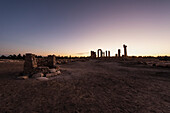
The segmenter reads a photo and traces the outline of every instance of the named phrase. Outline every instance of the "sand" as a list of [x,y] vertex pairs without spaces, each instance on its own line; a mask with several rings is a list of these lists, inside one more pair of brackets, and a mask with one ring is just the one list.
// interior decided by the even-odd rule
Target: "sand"
[[23,61],[17,62],[0,62],[0,112],[13,112],[11,113],[18,112],[16,113],[22,112],[27,113],[38,112],[45,113],[49,112],[68,113],[85,113],[89,112],[94,113],[102,112],[109,113],[113,112],[118,113],[118,112],[129,113],[129,112],[134,113],[154,113],[170,113],[170,68],[155,67],[136,63],[136,61],[106,60],[90,60],[86,61],[78,61],[60,65],[61,71],[61,75],[57,76],[46,81],[41,81],[34,79],[20,80],[16,78],[23,70]]

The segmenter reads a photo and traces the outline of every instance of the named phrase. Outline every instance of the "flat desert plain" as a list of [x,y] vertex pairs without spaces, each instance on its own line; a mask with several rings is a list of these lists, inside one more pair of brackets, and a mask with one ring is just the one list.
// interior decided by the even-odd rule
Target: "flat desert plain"
[[61,70],[61,75],[52,78],[47,81],[41,81],[31,78],[24,80],[16,79],[23,70],[24,61],[14,62],[0,62],[0,112],[3,113],[8,112],[15,113],[21,113],[19,112],[28,113],[37,113],[35,112],[45,113],[49,112],[51,113],[55,112],[60,113],[99,113],[110,113],[112,112],[117,113],[121,112],[126,113],[170,113],[170,68],[166,68],[156,67],[140,64],[138,64],[135,60],[127,61],[118,60],[112,59],[108,60],[96,59],[89,59],[91,60],[71,62],[59,65]]

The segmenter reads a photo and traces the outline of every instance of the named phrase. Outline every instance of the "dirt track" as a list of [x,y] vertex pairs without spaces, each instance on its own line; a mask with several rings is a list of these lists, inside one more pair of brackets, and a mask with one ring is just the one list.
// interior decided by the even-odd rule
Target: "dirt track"
[[37,112],[59,112],[57,113],[67,112],[71,113],[72,112],[93,112],[91,113],[102,112],[108,113],[111,112],[119,112],[146,113],[144,112],[169,113],[170,111],[170,69],[166,68],[155,68],[143,65],[136,64],[125,62],[116,62],[111,60],[108,61],[92,60],[84,62],[74,62],[67,64],[60,65],[62,74],[55,79],[47,81],[38,81],[34,79],[23,80],[19,80],[15,79],[18,73],[22,71],[23,62],[17,63],[0,63],[0,112],[22,112],[26,113]]

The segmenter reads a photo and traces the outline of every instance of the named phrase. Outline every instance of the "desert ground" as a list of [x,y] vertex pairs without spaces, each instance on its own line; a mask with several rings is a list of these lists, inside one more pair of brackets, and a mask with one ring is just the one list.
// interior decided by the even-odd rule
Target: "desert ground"
[[21,113],[19,112],[28,113],[37,113],[35,112],[45,113],[49,112],[51,113],[55,112],[60,113],[99,113],[110,113],[112,112],[117,113],[121,112],[126,113],[170,113],[170,68],[156,67],[142,64],[136,61],[137,60],[124,61],[120,59],[88,59],[90,60],[71,62],[64,64],[59,65],[61,70],[61,75],[54,77],[47,81],[41,81],[31,78],[24,80],[17,79],[17,78],[23,70],[24,61],[14,62],[0,62],[0,112],[3,113]]

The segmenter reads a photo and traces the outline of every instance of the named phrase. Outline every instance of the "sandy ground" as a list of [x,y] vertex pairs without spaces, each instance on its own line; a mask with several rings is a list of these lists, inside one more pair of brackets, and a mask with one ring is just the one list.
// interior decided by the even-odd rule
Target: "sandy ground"
[[116,113],[120,112],[127,113],[170,113],[170,68],[164,68],[152,67],[135,63],[132,60],[131,62],[115,60],[88,60],[90,61],[82,62],[79,61],[66,64],[60,65],[62,74],[49,81],[39,81],[35,79],[20,80],[16,79],[19,73],[23,71],[23,62],[12,62],[0,63],[0,112],[5,113],[5,112],[18,113],[22,112],[27,113],[45,112],[72,113],[85,113],[89,112],[94,113],[109,113],[113,112]]

